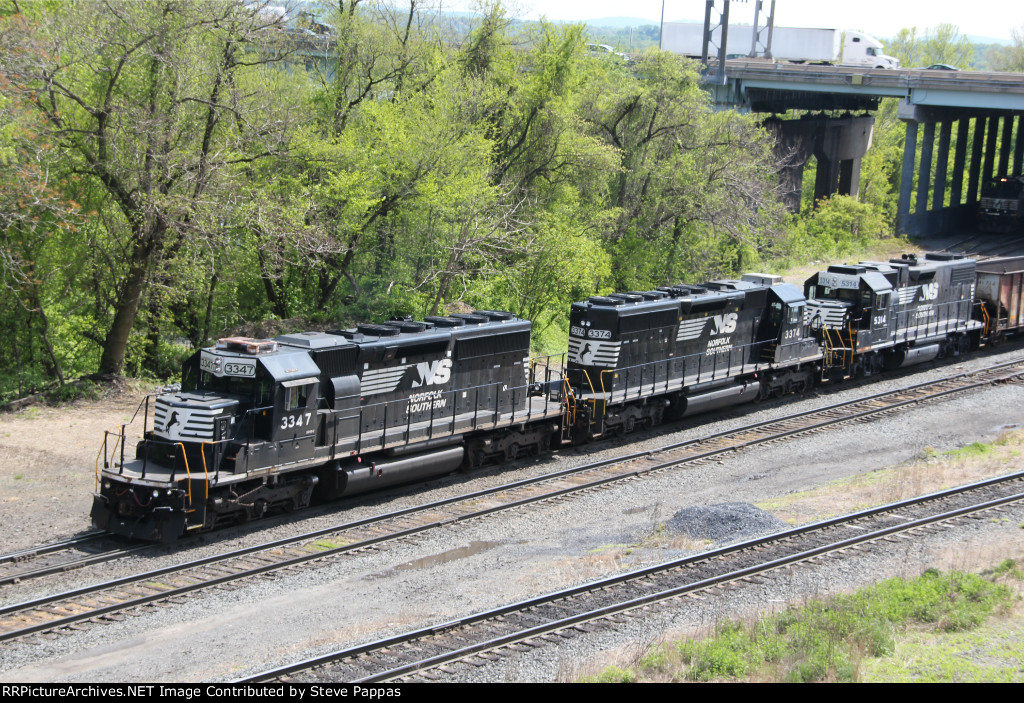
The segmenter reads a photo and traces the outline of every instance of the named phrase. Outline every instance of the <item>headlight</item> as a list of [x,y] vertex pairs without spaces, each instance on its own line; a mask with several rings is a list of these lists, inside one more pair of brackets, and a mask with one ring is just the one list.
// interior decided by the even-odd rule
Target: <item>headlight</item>
[[152,493],[153,497],[156,498],[160,496],[160,490],[158,489],[154,489]]

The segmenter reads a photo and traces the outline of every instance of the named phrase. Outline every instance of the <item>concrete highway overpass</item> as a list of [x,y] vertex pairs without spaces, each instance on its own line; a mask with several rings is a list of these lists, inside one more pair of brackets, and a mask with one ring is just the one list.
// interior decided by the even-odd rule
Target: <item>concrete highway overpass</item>
[[[764,60],[727,60],[724,80],[716,78],[716,65],[709,66],[707,85],[717,106],[773,114],[765,125],[777,132],[780,154],[789,162],[785,178],[791,188],[790,205],[798,205],[803,166],[813,153],[819,161],[815,197],[822,197],[836,192],[857,195],[860,160],[870,145],[874,111],[882,98],[899,98],[899,116],[907,126],[899,204],[899,229],[908,234],[933,234],[971,225],[983,182],[997,175],[1024,172],[1024,140],[1021,135],[1024,106],[1024,74],[912,69],[891,70],[833,66],[774,63]],[[781,117],[790,110],[846,114],[841,116],[807,115],[798,120]]]

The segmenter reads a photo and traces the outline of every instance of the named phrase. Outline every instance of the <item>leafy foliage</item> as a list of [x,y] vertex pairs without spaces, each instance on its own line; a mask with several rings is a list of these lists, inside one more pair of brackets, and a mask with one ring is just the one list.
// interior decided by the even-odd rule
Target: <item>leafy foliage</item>
[[[714,635],[703,639],[686,639],[671,645],[656,645],[639,661],[638,673],[647,678],[682,678],[701,681],[747,678],[754,675],[794,682],[855,680],[860,657],[886,657],[895,651],[895,634],[907,627],[926,625],[947,633],[977,627],[987,616],[1011,603],[1014,595],[1008,588],[971,573],[927,571],[920,577],[911,580],[891,579],[850,595],[839,596],[828,601],[817,601],[748,623],[729,621],[719,625]],[[1008,573],[1012,566],[1003,568],[999,573]]]
[[1011,30],[1012,42],[1011,46],[995,47],[990,51],[988,58],[993,70],[1009,72],[1024,72],[1024,26]]
[[780,257],[849,250],[890,219],[887,197],[894,175],[888,155],[865,180],[870,208],[838,203],[823,204],[806,222],[787,225],[778,200],[771,139],[751,116],[712,110],[692,61],[651,48],[631,61],[589,53],[585,26],[513,22],[500,2],[488,2],[455,30],[414,0],[403,6],[368,0],[338,2],[321,21],[331,32],[311,35],[285,27],[277,2],[114,0],[102,4],[0,0],[0,236],[3,246],[0,326],[17,349],[0,364],[0,395],[18,395],[94,372],[170,373],[185,341],[195,347],[227,332],[258,327],[267,320],[330,327],[407,314],[419,316],[474,307],[510,310],[535,321],[537,347],[561,351],[569,302],[588,295],[731,275]]
[[917,27],[901,29],[894,38],[887,41],[886,48],[889,53],[900,60],[900,66],[908,68],[929,66],[935,64],[945,64],[964,69],[970,67],[974,54],[974,46],[959,30],[958,26],[947,23],[943,23],[934,28],[925,28],[923,35],[918,36]]
[[849,196],[836,195],[818,202],[816,208],[803,218],[794,218],[784,249],[794,260],[833,259],[865,249],[887,230],[886,223],[875,207],[868,203],[860,202]]

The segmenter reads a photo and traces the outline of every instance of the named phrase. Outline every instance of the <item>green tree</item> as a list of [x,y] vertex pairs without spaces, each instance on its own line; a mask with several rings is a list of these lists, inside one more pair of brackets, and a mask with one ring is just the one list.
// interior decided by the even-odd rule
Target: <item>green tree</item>
[[51,172],[56,168],[49,144],[38,140],[39,125],[25,107],[0,93],[0,298],[3,302],[0,324],[10,352],[0,364],[0,393],[12,375],[11,389],[16,384],[19,395],[34,389],[48,380],[64,383],[65,366],[57,349],[46,304],[54,282],[48,259],[67,232],[76,228],[81,221],[77,216],[80,206],[63,195]]
[[869,204],[860,202],[849,196],[835,195],[829,198],[820,200],[814,210],[804,217],[795,220],[785,248],[795,260],[803,261],[816,258],[834,258],[863,250],[887,230],[886,225],[876,209]]
[[221,227],[217,212],[207,211],[219,189],[227,189],[238,166],[275,152],[288,122],[283,113],[271,116],[260,102],[268,95],[248,90],[246,75],[281,58],[280,36],[273,30],[281,18],[258,7],[227,0],[213,0],[199,4],[166,0],[111,0],[105,3],[19,3],[3,21],[4,41],[0,63],[13,94],[34,106],[46,127],[42,137],[60,153],[66,171],[80,175],[103,196],[107,240],[99,256],[108,258],[109,271],[99,282],[95,338],[101,344],[100,373],[120,373],[147,286],[162,262],[175,257],[186,240],[205,237]]
[[781,223],[769,139],[752,118],[733,112],[713,112],[699,83],[695,63],[667,52],[651,50],[638,60],[628,73],[608,74],[603,82],[588,87],[588,117],[597,133],[616,149],[620,160],[617,169],[607,174],[611,203],[618,208],[618,220],[607,236],[616,253],[615,275],[617,288],[636,288],[675,282],[684,277],[726,274],[738,267],[740,249],[757,253],[768,248]]
[[948,64],[964,69],[969,68],[974,55],[974,47],[965,35],[961,34],[957,25],[943,23],[934,28],[925,28],[923,36],[918,36],[917,27],[905,28],[901,29],[894,38],[886,42],[887,51],[893,56],[899,59],[901,67],[909,68],[926,66],[939,63]]
[[1003,72],[1024,72],[1024,27],[1013,29],[1011,33],[1013,41],[1011,46],[998,47],[989,52],[989,60],[992,66],[993,70]]

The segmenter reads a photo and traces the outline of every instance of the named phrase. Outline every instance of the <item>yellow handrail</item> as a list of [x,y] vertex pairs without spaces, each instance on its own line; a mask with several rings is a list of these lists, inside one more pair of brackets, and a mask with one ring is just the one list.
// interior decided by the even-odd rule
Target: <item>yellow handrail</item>
[[[606,396],[607,394],[604,383],[603,378],[606,373],[613,373],[616,369],[606,369],[600,373],[599,378],[601,385],[601,391],[603,396]],[[606,400],[607,403],[607,397]]]
[[576,399],[571,385],[568,380],[568,378],[563,375],[562,380],[566,397],[572,402],[566,402],[566,413],[567,421],[571,424],[575,424],[576,406]]
[[183,442],[177,442],[178,446],[181,447],[186,470],[188,487],[187,488],[187,493],[189,505],[192,505],[191,486],[191,480],[190,469],[188,463],[187,454]]
[[208,445],[216,445],[218,442],[204,441],[201,445],[201,454],[203,463],[203,467],[205,483],[205,498],[209,499],[209,479],[205,454],[205,447]]

